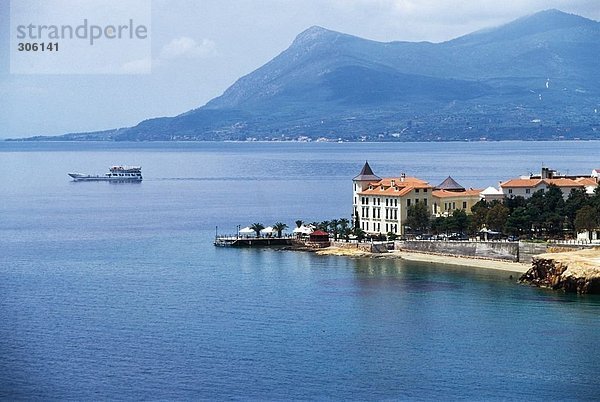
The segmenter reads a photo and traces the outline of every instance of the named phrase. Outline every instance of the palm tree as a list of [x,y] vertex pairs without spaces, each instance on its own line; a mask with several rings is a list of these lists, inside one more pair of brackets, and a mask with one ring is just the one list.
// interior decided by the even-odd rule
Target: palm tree
[[256,232],[256,236],[257,238],[260,237],[260,231],[264,229],[266,227],[260,223],[253,223],[250,227],[250,229],[254,230]]
[[329,230],[330,222],[326,220],[327,221],[323,221],[317,225],[317,228],[324,231],[328,231]]
[[355,228],[353,231],[354,234],[357,238],[358,242],[362,242],[362,240],[366,237],[366,233],[363,229],[359,228]]
[[303,222],[302,220],[296,220],[295,223],[297,228],[300,228],[302,226]]
[[334,240],[337,241],[339,229],[339,220],[335,219],[334,219],[329,222],[329,226],[334,235]]
[[347,241],[348,240],[349,230],[350,221],[349,220],[345,218],[340,218],[339,221],[340,235],[344,237]]
[[288,227],[285,223],[279,222],[278,222],[273,225],[273,229],[277,231],[278,237],[279,238],[283,237],[282,236],[282,231],[288,228]]

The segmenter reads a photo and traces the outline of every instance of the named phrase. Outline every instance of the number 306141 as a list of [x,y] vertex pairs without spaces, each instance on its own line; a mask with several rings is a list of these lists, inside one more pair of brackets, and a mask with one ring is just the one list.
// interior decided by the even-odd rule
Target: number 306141
[[58,42],[52,43],[34,43],[22,42],[18,43],[17,50],[20,51],[28,51],[26,52],[33,51],[33,52],[40,51],[58,51],[59,49]]

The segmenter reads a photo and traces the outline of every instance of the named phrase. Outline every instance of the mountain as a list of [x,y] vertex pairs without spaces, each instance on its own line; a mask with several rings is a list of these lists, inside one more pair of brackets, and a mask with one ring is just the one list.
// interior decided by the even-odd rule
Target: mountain
[[415,42],[376,42],[314,26],[299,34],[289,48],[261,67],[238,80],[221,95],[203,106],[174,117],[145,120],[134,127],[97,133],[67,134],[56,139],[157,140],[233,140],[258,139],[287,140],[301,137],[351,140],[420,141],[440,140],[598,138],[600,121],[597,111],[600,107],[600,22],[555,10],[548,10],[521,18],[499,27],[478,31],[443,43]]

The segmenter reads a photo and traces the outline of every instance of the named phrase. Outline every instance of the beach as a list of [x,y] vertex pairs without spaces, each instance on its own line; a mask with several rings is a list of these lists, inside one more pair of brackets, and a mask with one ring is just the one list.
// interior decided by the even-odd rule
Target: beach
[[440,264],[464,266],[513,272],[524,273],[531,267],[531,264],[477,258],[459,257],[454,256],[412,252],[400,251],[391,251],[388,253],[372,253],[356,249],[350,249],[335,247],[329,247],[316,252],[320,255],[332,255],[356,257],[383,258],[392,258],[436,264]]

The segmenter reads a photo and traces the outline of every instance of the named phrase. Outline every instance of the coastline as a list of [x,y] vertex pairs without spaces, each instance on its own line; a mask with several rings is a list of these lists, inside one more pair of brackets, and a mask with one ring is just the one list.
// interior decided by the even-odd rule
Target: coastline
[[531,264],[486,259],[434,254],[402,251],[394,251],[387,253],[373,253],[355,249],[347,249],[335,247],[330,247],[316,251],[317,255],[331,255],[352,257],[359,258],[383,258],[400,259],[435,264],[454,265],[511,272],[518,273],[525,273],[531,268]]

